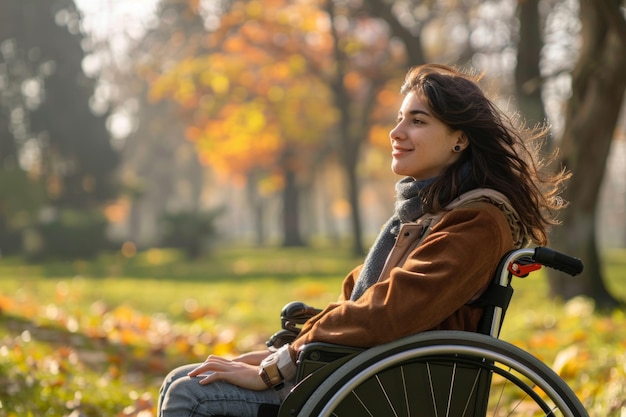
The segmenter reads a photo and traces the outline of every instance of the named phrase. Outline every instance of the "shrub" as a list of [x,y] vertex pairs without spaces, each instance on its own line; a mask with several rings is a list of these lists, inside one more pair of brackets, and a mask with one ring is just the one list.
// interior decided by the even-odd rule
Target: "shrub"
[[162,218],[163,232],[161,242],[161,246],[166,247],[182,249],[190,259],[196,259],[209,248],[211,241],[217,237],[217,230],[215,224],[215,220],[222,212],[221,208],[206,212],[182,212],[167,214]]
[[51,221],[40,222],[35,229],[39,236],[41,241],[40,247],[35,249],[29,255],[37,258],[54,257],[66,259],[92,258],[108,246],[106,234],[107,222],[103,214],[98,211],[61,210]]

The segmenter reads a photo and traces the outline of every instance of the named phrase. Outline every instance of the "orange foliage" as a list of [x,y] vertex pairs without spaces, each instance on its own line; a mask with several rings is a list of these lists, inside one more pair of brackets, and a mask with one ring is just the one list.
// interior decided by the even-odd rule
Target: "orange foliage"
[[[181,61],[174,70],[162,76],[152,85],[151,97],[156,100],[167,98],[174,100],[192,113],[190,119],[196,121],[185,130],[187,139],[196,143],[201,161],[222,172],[244,174],[253,170],[274,168],[285,148],[291,142],[302,142],[322,146],[325,132],[336,118],[327,108],[330,92],[315,76],[307,73],[307,59],[299,54],[291,54],[273,44],[275,34],[294,30],[271,19],[280,19],[273,8],[262,8],[258,2],[250,2],[245,8],[245,14],[250,19],[221,43],[224,53],[215,52],[207,56],[192,58]],[[241,7],[235,6],[230,14],[233,20],[244,12]],[[300,158],[298,167],[306,167],[306,158]],[[231,18],[225,16],[221,23],[229,24]],[[278,27],[268,31],[269,23]],[[274,11],[266,14],[266,9]]]
[[[169,100],[177,103],[184,118],[190,122],[184,136],[195,144],[200,161],[224,175],[247,177],[253,170],[258,178],[274,175],[288,149],[298,149],[291,165],[308,172],[317,153],[329,148],[328,142],[335,139],[328,133],[335,127],[338,117],[329,80],[334,76],[335,62],[329,17],[323,1],[252,0],[233,2],[228,11],[220,17],[220,25],[216,30],[205,35],[203,43],[208,50],[185,51],[185,56],[156,78],[150,81],[150,101]],[[363,35],[346,36],[341,45],[348,57],[360,56],[357,65],[344,76],[344,84],[358,106],[371,81],[368,77],[380,76],[379,71],[393,67],[394,63],[387,60],[388,40],[381,25],[373,19],[359,18],[354,21]],[[387,110],[398,96],[394,93],[385,92],[379,95],[380,102]],[[388,117],[387,111],[374,115],[373,125]],[[182,46],[178,39],[171,39],[170,44]],[[386,126],[382,124],[376,130],[376,137]],[[375,52],[367,52],[373,46]]]

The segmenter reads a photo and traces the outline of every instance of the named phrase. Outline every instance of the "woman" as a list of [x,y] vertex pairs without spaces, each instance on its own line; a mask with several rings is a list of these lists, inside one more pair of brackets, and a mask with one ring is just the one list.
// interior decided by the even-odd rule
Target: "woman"
[[423,65],[410,70],[401,89],[404,98],[398,113],[397,125],[390,133],[393,173],[405,177],[396,184],[397,199],[394,214],[383,228],[362,265],[353,270],[345,280],[340,298],[306,323],[295,341],[273,352],[267,350],[246,354],[232,360],[211,356],[202,364],[178,368],[167,377],[161,390],[159,410],[161,416],[211,416],[215,415],[256,416],[261,404],[279,404],[292,386],[298,352],[303,345],[314,341],[368,347],[388,342],[410,334],[435,329],[476,330],[483,309],[471,305],[471,301],[480,295],[490,280],[501,256],[530,242],[546,244],[546,228],[554,222],[552,214],[563,205],[557,196],[566,174],[543,178],[533,152],[525,143],[525,139],[542,137],[546,131],[533,132],[519,129],[488,100],[472,78],[452,68],[440,65]]

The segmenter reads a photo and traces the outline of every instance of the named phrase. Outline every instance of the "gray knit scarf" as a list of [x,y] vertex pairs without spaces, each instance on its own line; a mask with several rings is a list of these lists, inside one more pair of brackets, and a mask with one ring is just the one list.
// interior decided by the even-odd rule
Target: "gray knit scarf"
[[[362,269],[350,297],[352,301],[356,300],[371,286],[376,283],[384,267],[385,262],[394,245],[402,223],[413,222],[423,215],[423,198],[422,193],[425,189],[436,181],[439,177],[418,181],[411,177],[406,177],[397,182],[395,187],[396,193],[395,211],[391,218],[386,222],[367,255]],[[467,160],[461,167],[458,178],[459,188],[458,195],[477,187],[471,177],[471,163]]]
[[395,186],[396,194],[395,211],[391,218],[386,222],[374,243],[370,249],[366,258],[362,269],[351,294],[351,300],[356,300],[372,285],[377,281],[386,261],[387,257],[395,243],[401,224],[414,221],[423,215],[423,207],[422,192],[425,188],[434,183],[437,178],[417,181],[410,177],[406,177],[397,182]]

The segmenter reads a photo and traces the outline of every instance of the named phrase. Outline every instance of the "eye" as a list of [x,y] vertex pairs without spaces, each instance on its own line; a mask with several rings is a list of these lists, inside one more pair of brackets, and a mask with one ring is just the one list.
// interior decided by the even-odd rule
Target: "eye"
[[419,119],[414,119],[413,122],[414,125],[419,125],[424,124],[424,121],[423,121]]

